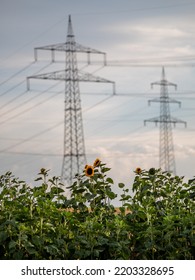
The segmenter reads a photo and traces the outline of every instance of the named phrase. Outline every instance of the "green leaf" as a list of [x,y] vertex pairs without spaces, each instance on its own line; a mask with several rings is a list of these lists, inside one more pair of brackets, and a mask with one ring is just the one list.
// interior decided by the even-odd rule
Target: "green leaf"
[[34,235],[33,237],[32,235],[32,242],[35,246],[40,247],[43,243],[43,239],[39,236]]
[[50,246],[46,246],[46,251],[52,255],[54,255],[58,252],[58,248],[54,245],[48,245]]
[[195,178],[191,179],[187,182],[190,184],[194,182],[195,182]]
[[123,183],[118,183],[118,187],[120,188],[124,188],[125,184]]
[[103,173],[105,173],[111,170],[111,168],[103,167],[102,170]]
[[1,231],[0,234],[0,243],[3,243],[8,237],[9,236],[7,232],[3,231]]
[[119,207],[120,212],[123,214],[125,214],[125,207]]
[[113,179],[108,177],[106,180],[106,182],[111,183],[109,184],[114,184],[114,183]]
[[39,181],[44,179],[41,177],[36,178],[34,181]]
[[195,197],[195,192],[193,193],[191,193],[189,197],[192,199]]
[[64,192],[65,191],[61,188],[57,187],[52,187],[51,190],[52,194],[59,194]]
[[115,192],[108,191],[107,194],[110,199],[113,199],[117,197],[117,194],[113,193]]
[[13,240],[12,239],[9,243],[9,249],[12,249],[16,247],[17,243]]
[[35,255],[37,252],[37,250],[35,248],[31,247],[27,247],[26,249],[29,254],[31,255]]
[[13,254],[13,258],[11,259],[16,260],[22,260],[23,258],[23,252],[21,251],[15,251]]
[[141,211],[137,211],[139,212],[137,213],[140,218],[144,220],[145,218],[146,220],[146,216],[145,212]]
[[122,194],[121,197],[120,201],[125,201],[131,199],[131,196],[129,195]]
[[94,198],[96,196],[93,194],[89,193],[85,193],[85,197],[89,202],[89,200]]

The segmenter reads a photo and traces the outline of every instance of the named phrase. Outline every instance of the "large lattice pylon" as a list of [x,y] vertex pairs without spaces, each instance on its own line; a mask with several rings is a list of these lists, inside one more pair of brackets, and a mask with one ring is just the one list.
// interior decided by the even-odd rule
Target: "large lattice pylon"
[[174,126],[178,123],[183,123],[186,127],[186,122],[176,118],[172,117],[170,112],[170,108],[169,104],[172,103],[178,103],[180,107],[181,106],[180,102],[169,97],[168,92],[168,87],[171,86],[175,87],[176,90],[177,86],[177,85],[166,80],[164,67],[162,67],[162,77],[160,81],[152,83],[151,86],[158,85],[160,86],[160,98],[156,98],[151,100],[149,100],[149,104],[152,102],[159,102],[160,104],[160,116],[158,117],[153,118],[145,120],[144,119],[144,124],[146,124],[146,122],[153,122],[156,124],[160,123],[160,136],[159,159],[159,166],[162,170],[170,172],[174,174],[176,174],[176,166],[174,153],[174,149],[172,133],[172,125],[175,125]]
[[63,159],[61,175],[61,179],[65,186],[70,186],[75,175],[79,173],[84,169],[86,162],[86,157],[84,139],[84,135],[82,117],[82,111],[80,93],[79,82],[92,82],[111,83],[113,86],[113,94],[115,94],[115,82],[78,70],[77,61],[77,52],[86,53],[88,64],[90,64],[90,54],[93,53],[100,54],[104,56],[103,62],[106,66],[106,53],[78,44],[75,40],[71,19],[69,14],[68,25],[68,29],[66,41],[65,43],[51,45],[35,48],[35,60],[38,60],[38,50],[50,50],[52,55],[51,57],[53,62],[55,59],[55,51],[62,51],[66,53],[66,64],[64,70],[47,73],[27,77],[28,88],[31,87],[29,83],[30,79],[39,79],[58,80],[65,81],[65,98],[64,121],[64,144]]

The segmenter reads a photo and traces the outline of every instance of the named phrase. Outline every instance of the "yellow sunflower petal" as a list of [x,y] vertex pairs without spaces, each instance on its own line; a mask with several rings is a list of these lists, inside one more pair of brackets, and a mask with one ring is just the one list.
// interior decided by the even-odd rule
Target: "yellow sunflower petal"
[[137,167],[135,171],[135,173],[140,174],[142,171],[143,170],[139,167]]
[[85,170],[85,175],[89,177],[92,177],[94,174],[94,170],[93,166],[88,165]]
[[101,162],[99,158],[97,158],[94,162],[93,167],[98,167],[99,166]]

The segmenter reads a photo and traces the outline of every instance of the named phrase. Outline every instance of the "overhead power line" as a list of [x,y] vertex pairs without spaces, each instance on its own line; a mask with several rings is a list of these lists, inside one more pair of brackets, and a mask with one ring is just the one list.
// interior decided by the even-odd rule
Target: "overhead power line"
[[[4,92],[0,94],[0,98],[1,97],[13,90],[20,86],[22,84],[26,82],[26,79],[22,81],[17,84]],[[48,64],[37,71],[35,74],[37,74],[44,70],[44,69],[48,68],[49,64],[50,65],[52,64],[50,63]],[[15,74],[7,80],[3,82],[6,83],[8,81],[9,81],[15,77],[16,75],[17,77],[18,72]],[[8,105],[5,104],[0,107],[0,108],[4,108],[3,107]],[[12,102],[13,101],[9,101],[7,102],[8,104]],[[15,101],[17,98],[14,98]],[[29,64],[28,67],[25,68],[29,68]],[[34,62],[33,63],[34,65]]]
[[[38,107],[39,106],[43,104],[49,100],[62,93],[62,91],[61,91],[57,93],[56,93],[42,101],[40,101],[32,106],[28,108],[24,109],[26,110],[21,111],[18,113],[5,120],[0,122],[0,125],[2,125],[28,112],[33,109]],[[31,97],[30,99],[26,101],[21,104],[17,105],[14,109],[20,108],[23,105],[27,104],[29,101],[29,100],[31,101],[37,98],[38,97],[39,97],[46,92],[48,91],[46,90],[44,90],[44,91],[35,96]],[[13,111],[11,108],[10,110],[2,114],[0,117],[4,116],[4,115]],[[50,87],[51,88],[56,86],[56,85],[56,84]],[[56,83],[59,84],[59,83],[60,82]]]
[[32,62],[26,66],[22,69],[15,73],[11,76],[2,82],[0,83],[0,87],[1,86],[6,83],[13,79],[14,78],[18,75],[22,73],[24,71],[31,67],[35,62],[34,60],[33,62]]
[[78,16],[84,16],[91,15],[96,16],[100,15],[117,14],[129,14],[137,12],[142,12],[146,11],[166,9],[183,7],[188,6],[195,5],[195,2],[193,1],[188,2],[184,1],[185,2],[178,2],[177,0],[177,4],[161,5],[152,6],[147,4],[147,6],[146,7],[142,6],[141,8],[134,8],[123,10],[113,10],[109,9],[109,11],[92,11],[80,13],[74,13],[71,15]]
[[31,140],[40,136],[58,127],[63,124],[63,121],[60,122],[44,130],[29,137],[21,141],[6,148],[2,150],[0,150],[0,153],[4,153],[7,152],[13,148],[14,148],[27,142],[31,141]]
[[12,57],[27,46],[28,46],[34,42],[38,39],[40,38],[57,25],[65,20],[64,15],[62,18],[53,24],[48,27],[48,28],[44,30],[28,42],[27,42],[14,51],[14,52],[7,56],[3,58],[0,62],[1,63]]
[[[63,124],[65,122],[62,122],[64,121],[60,122],[40,132],[33,135],[32,136],[22,140],[17,143],[10,146],[2,150],[0,150],[0,153],[5,153],[12,149],[13,148],[14,148],[21,145],[34,139],[54,129]],[[93,108],[100,105],[101,104],[105,101],[107,101],[108,98],[107,98],[103,100],[102,101],[97,103],[94,106],[93,104]],[[85,112],[92,109],[92,107],[90,107],[83,111]],[[12,117],[15,118],[15,117],[16,116]]]

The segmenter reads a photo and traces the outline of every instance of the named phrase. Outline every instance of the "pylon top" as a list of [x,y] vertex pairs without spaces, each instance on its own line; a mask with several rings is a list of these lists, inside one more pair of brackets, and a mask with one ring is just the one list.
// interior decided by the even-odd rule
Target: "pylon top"
[[165,70],[163,65],[162,70],[162,80],[165,80]]
[[90,64],[90,55],[91,53],[98,54],[102,54],[104,57],[104,65],[106,65],[106,53],[97,50],[89,47],[86,47],[76,42],[73,30],[71,15],[69,15],[68,18],[68,23],[67,38],[66,42],[62,43],[55,44],[39,47],[34,48],[34,53],[35,61],[39,60],[38,59],[38,50],[47,50],[51,51],[52,58],[52,62],[56,61],[55,60],[54,53],[57,51],[64,52],[66,52],[70,49],[66,46],[71,44],[69,43],[73,43],[75,52],[83,53],[87,53],[88,55],[88,64]]
[[71,16],[70,14],[68,20],[68,25],[67,38],[71,38],[74,37],[73,29],[72,25]]
[[165,76],[165,70],[163,65],[162,70],[162,76],[160,81],[158,81],[151,83],[151,85],[152,89],[154,85],[159,85],[163,87],[172,86],[176,88],[174,89],[177,89],[177,85],[168,81]]

